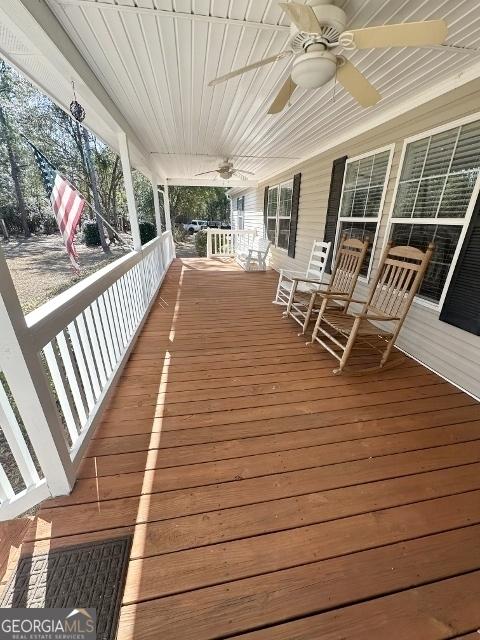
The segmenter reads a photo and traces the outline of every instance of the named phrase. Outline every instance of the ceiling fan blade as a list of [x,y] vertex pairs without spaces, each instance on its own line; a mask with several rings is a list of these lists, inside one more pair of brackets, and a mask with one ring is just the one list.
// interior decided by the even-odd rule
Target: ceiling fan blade
[[300,31],[308,33],[320,33],[322,28],[312,7],[308,5],[303,5],[292,2],[282,2],[278,4],[290,18],[290,19]]
[[293,51],[287,50],[275,55],[250,64],[244,67],[235,70],[222,76],[218,77],[213,80],[209,82],[209,86],[213,87],[230,79],[237,76],[265,65],[270,64],[288,56],[293,55]]
[[286,106],[293,94],[297,86],[293,80],[291,76],[289,76],[277,95],[270,107],[268,114],[273,115],[281,112]]
[[198,173],[194,175],[196,176],[201,176],[211,174],[216,174],[217,172],[217,170],[211,170],[213,171],[202,172],[204,173]]
[[344,32],[339,39],[340,44],[346,48],[366,49],[371,48],[398,47],[438,45],[444,43],[448,30],[446,22],[441,20],[428,21],[386,25],[348,31]]
[[340,57],[340,62],[337,71],[336,77],[338,81],[362,106],[367,107],[374,106],[381,98],[380,94],[358,69],[354,65],[344,58]]

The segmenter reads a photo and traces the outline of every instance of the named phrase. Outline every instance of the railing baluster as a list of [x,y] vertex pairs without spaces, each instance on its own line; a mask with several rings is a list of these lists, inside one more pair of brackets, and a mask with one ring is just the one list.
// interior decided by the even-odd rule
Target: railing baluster
[[87,418],[84,402],[73,363],[70,352],[64,332],[60,332],[57,336],[57,341],[66,376],[68,381],[80,422],[80,427],[82,427],[86,424]]
[[101,321],[99,312],[98,307],[98,301],[96,300],[91,304],[90,308],[93,316],[93,320],[96,331],[103,360],[105,369],[106,377],[109,377],[113,369],[113,365],[110,360],[110,355],[107,346],[103,326]]
[[0,380],[0,423],[3,433],[23,479],[27,487],[35,485],[40,479],[29,451],[24,437],[3,385]]
[[115,367],[117,360],[114,347],[112,335],[112,329],[109,322],[108,317],[105,300],[106,297],[104,292],[98,299],[98,305],[100,316],[101,322],[106,340],[109,355],[112,369]]
[[109,311],[109,319],[113,328],[114,344],[117,354],[117,358],[119,358],[123,350],[122,338],[119,320],[115,301],[114,286],[112,285],[107,291],[106,299],[108,304],[107,304]]
[[92,386],[85,359],[79,338],[75,321],[74,321],[68,325],[68,330],[72,344],[72,345],[79,370],[86,399],[89,412],[93,409],[95,402]]
[[131,322],[130,311],[125,291],[125,281],[124,283],[125,276],[122,276],[118,283],[119,297],[124,316],[125,324],[126,343],[128,343],[132,334],[132,326]]
[[121,301],[119,293],[119,282],[117,281],[112,288],[115,306],[115,316],[117,319],[120,331],[121,343],[122,352],[127,344],[127,334],[124,314],[122,311]]
[[141,265],[137,265],[132,271],[133,287],[135,294],[135,298],[137,309],[137,322],[140,322],[143,317],[145,310],[145,305],[142,293],[142,282],[140,273]]
[[5,502],[14,498],[15,497],[15,493],[11,484],[4,470],[2,465],[0,463],[0,501]]
[[84,312],[77,317],[76,321],[80,337],[82,348],[85,355],[85,359],[89,370],[95,399],[95,401],[100,397],[100,382],[92,348],[88,334],[87,327],[85,321]]
[[60,404],[72,445],[76,442],[78,435],[77,423],[74,416],[68,392],[66,386],[66,381],[62,375],[56,352],[51,341],[43,349],[57,395]]
[[107,377],[101,353],[93,319],[91,308],[87,307],[83,313],[86,324],[88,337],[91,345],[94,357],[94,361],[96,365],[101,387],[105,385]]

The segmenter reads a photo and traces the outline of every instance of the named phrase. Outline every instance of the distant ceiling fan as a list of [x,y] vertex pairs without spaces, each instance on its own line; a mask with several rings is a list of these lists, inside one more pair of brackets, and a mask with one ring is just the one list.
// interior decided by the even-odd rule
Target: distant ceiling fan
[[248,176],[252,176],[256,174],[247,171],[241,170],[235,168],[232,162],[227,158],[222,163],[218,168],[214,170],[196,174],[196,176],[202,176],[210,174],[218,174],[222,179],[227,180],[231,179],[233,176],[238,175],[243,178],[248,178]]
[[291,72],[268,111],[269,115],[279,113],[285,108],[297,86],[307,89],[313,89],[321,87],[334,77],[364,107],[374,106],[381,98],[380,94],[357,68],[342,55],[335,54],[330,50],[338,48],[345,50],[397,47],[435,47],[441,45],[447,49],[451,48],[458,52],[469,49],[443,44],[447,36],[447,23],[443,20],[436,20],[386,25],[345,31],[347,20],[345,12],[340,8],[332,4],[332,0],[307,0],[307,4],[299,4],[295,2],[279,2],[280,6],[288,15],[292,21],[289,48],[276,55],[248,65],[217,78],[210,82],[211,87],[246,72],[287,57],[294,57]]

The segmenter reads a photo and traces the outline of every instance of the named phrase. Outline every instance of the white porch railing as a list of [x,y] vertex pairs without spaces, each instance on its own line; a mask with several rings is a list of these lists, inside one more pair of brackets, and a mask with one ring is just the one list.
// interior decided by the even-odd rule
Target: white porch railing
[[[3,439],[0,449],[8,452],[0,462],[0,520],[12,518],[49,496],[67,493],[73,484],[83,454],[108,398],[113,384],[118,377],[140,331],[174,255],[172,232],[167,231],[137,251],[132,252],[79,283],[26,316],[12,306],[14,293],[9,297],[7,285],[0,300],[0,434]],[[8,273],[0,273],[1,278],[11,281]]]
[[248,249],[257,233],[255,229],[241,230],[234,230],[212,229],[207,229],[207,257],[231,257],[235,256],[237,252]]

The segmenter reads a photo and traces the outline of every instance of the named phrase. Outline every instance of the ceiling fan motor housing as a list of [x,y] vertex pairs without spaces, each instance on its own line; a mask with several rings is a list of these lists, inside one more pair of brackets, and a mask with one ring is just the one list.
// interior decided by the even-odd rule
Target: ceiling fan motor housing
[[290,46],[294,52],[299,53],[306,50],[309,45],[317,43],[326,42],[330,43],[337,42],[340,35],[345,29],[347,20],[345,12],[340,8],[333,4],[331,0],[307,0],[307,4],[312,7],[322,28],[321,32],[314,35],[299,31],[297,27],[292,23],[291,29]]
[[233,175],[234,174],[233,163],[227,159],[223,160],[223,164],[219,167],[218,172],[221,178],[226,180],[230,179]]
[[314,89],[322,86],[335,76],[337,64],[337,57],[328,50],[317,50],[313,49],[297,57],[293,63],[291,76],[293,81],[299,86],[306,89]]

